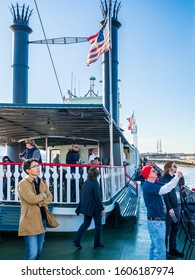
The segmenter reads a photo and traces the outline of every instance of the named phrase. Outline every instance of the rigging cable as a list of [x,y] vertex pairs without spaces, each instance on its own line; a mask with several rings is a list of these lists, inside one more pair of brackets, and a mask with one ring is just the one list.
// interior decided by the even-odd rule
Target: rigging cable
[[42,22],[38,8],[36,1],[37,0],[34,0],[35,5],[38,15],[42,29],[44,35],[44,39],[45,37],[47,47],[51,61],[55,75],[57,82],[59,90],[61,95],[62,101],[64,100],[64,96],[63,96],[61,88],[58,77],[54,64],[53,60],[49,46],[47,42],[47,40],[44,28]]

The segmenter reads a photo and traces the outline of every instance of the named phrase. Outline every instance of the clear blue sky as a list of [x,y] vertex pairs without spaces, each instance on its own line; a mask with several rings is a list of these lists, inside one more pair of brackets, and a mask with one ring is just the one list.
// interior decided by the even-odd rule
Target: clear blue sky
[[[161,139],[163,152],[195,152],[195,131],[194,127],[195,113],[195,65],[194,34],[194,0],[121,0],[122,7],[119,13],[119,20],[122,24],[119,34],[119,71],[121,99],[122,107],[120,121],[122,128],[126,130],[125,135],[132,143],[132,136],[127,129],[128,124],[126,118],[131,116],[134,109],[138,130],[138,143],[140,152],[156,152],[156,140]],[[53,1],[43,0],[36,0],[38,5],[47,38],[52,38],[76,36],[87,37],[96,33],[99,29],[99,23],[102,19],[99,0],[57,0]],[[73,45],[50,45],[50,47],[63,93],[66,94],[71,84],[71,73],[74,73],[76,87],[78,94],[82,95],[86,94],[89,88],[89,76],[96,76],[96,88],[101,94],[101,59],[87,67],[86,60],[90,45],[88,42]],[[61,97],[53,71],[47,50],[46,45],[35,45],[30,45],[29,56],[29,103],[62,103]],[[12,75],[11,67],[12,37],[9,27],[12,23],[12,16],[9,10],[9,5],[17,3],[6,0],[0,0],[0,34],[1,38],[0,55],[0,103],[12,102],[12,93],[11,89]],[[41,27],[33,0],[17,1],[21,5],[25,2],[34,12],[30,19],[30,26],[33,30],[29,40],[44,39]]]

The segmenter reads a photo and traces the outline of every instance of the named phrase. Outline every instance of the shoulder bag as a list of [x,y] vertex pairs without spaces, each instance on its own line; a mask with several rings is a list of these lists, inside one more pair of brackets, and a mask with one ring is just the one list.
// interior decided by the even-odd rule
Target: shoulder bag
[[47,223],[47,227],[51,228],[55,228],[59,226],[59,224],[50,211],[45,207],[46,217]]

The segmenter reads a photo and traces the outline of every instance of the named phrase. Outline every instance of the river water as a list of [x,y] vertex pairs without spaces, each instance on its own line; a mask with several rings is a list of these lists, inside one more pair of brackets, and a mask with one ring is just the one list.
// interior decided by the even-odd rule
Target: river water
[[[184,177],[185,181],[185,185],[189,187],[190,188],[195,188],[195,168],[193,167],[186,167],[178,166],[178,171],[181,171]],[[159,164],[157,165],[162,169],[163,169],[163,165]]]

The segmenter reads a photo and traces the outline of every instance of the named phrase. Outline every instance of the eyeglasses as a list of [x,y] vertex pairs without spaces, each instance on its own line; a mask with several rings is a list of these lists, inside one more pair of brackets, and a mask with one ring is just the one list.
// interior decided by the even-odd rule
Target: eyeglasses
[[177,166],[175,165],[173,165],[173,168],[177,168]]
[[35,168],[37,168],[41,165],[36,164],[38,165],[32,165],[34,166],[30,167],[30,169]]

